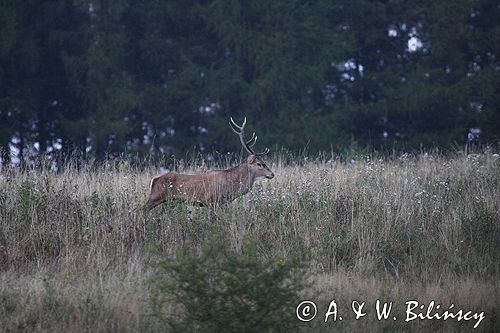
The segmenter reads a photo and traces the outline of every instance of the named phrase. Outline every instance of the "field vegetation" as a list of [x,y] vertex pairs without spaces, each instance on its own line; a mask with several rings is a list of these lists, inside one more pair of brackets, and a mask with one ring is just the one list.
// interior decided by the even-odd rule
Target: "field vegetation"
[[[453,302],[457,308],[484,311],[486,316],[477,331],[499,331],[500,271],[500,157],[490,150],[475,154],[457,153],[450,157],[435,153],[385,157],[362,155],[346,159],[322,157],[313,160],[281,154],[269,159],[276,178],[257,183],[249,194],[212,214],[205,208],[198,208],[190,219],[184,203],[173,202],[148,212],[141,210],[147,198],[149,178],[159,172],[158,162],[134,167],[124,160],[95,164],[70,160],[56,173],[48,166],[23,170],[4,168],[0,176],[0,331],[80,332],[233,331],[310,331],[352,330],[471,331],[474,322],[416,320],[406,324],[403,319],[403,305],[406,300],[416,299],[425,304],[433,300],[446,307]],[[376,299],[393,301],[398,321],[378,321],[371,310]],[[310,323],[301,323],[295,317],[295,306],[305,299],[315,300],[319,315]],[[343,321],[324,323],[324,314],[332,298],[336,300],[344,317]],[[187,163],[174,163],[170,167],[182,172],[201,172],[207,168],[204,163],[194,160]],[[351,300],[366,301],[367,316],[355,321],[350,306]],[[227,167],[232,161],[220,161],[207,167]]]

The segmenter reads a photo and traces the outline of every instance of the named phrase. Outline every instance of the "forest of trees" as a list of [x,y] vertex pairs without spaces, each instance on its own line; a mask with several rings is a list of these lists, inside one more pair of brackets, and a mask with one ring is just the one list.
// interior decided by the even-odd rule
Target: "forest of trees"
[[239,143],[227,124],[230,116],[240,122],[247,115],[250,129],[259,133],[259,146],[282,147],[290,150],[327,151],[341,152],[345,149],[362,148],[410,150],[425,147],[448,147],[468,142],[497,143],[500,137],[500,4],[493,0],[382,1],[362,0],[264,0],[144,1],[118,0],[28,1],[0,0],[0,145],[2,160],[7,162],[45,154],[79,152],[98,159],[115,154],[183,154],[187,151],[240,151]]

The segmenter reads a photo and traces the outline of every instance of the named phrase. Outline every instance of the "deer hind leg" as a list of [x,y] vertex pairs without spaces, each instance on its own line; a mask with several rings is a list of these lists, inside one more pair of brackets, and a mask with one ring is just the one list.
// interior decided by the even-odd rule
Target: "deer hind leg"
[[162,192],[160,193],[151,193],[144,207],[145,210],[150,210],[157,206],[166,201],[166,194]]
[[152,200],[151,198],[145,203],[144,207],[144,211],[148,211],[152,209],[162,203],[162,201],[158,200]]
[[169,192],[166,186],[167,181],[170,184],[169,189],[173,185],[167,180],[165,180],[163,176],[156,176],[151,179],[150,184],[150,194],[148,199],[144,207],[144,210],[150,210],[157,206],[166,201],[167,197],[167,192]]

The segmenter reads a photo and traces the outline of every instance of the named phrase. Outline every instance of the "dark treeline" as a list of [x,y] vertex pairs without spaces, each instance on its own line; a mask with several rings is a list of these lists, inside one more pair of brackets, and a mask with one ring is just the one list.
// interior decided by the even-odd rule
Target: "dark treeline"
[[245,114],[249,119],[249,130],[258,131],[260,146],[282,146],[292,150],[335,151],[364,147],[410,150],[421,147],[443,147],[468,141],[495,142],[500,136],[500,23],[500,7],[495,0],[403,1],[341,0],[295,1],[242,0],[180,1],[81,0],[76,1],[17,1],[1,0],[0,5],[0,144],[3,161],[25,159],[44,153],[79,151],[98,159],[110,154],[181,154],[187,151],[238,151],[240,145],[228,126],[229,115],[241,122]]

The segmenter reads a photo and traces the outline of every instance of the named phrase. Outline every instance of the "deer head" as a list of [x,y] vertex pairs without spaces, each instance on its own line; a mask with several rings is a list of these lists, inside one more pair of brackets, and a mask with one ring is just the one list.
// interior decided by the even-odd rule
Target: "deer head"
[[244,134],[244,128],[246,124],[246,116],[241,126],[237,125],[231,117],[230,122],[231,129],[237,134],[243,147],[249,155],[246,160],[249,170],[256,178],[260,177],[264,177],[271,180],[274,176],[274,174],[269,168],[261,157],[265,155],[270,151],[267,147],[262,153],[257,153],[252,149],[256,142],[258,137],[253,133],[251,138],[248,140],[245,139]]

